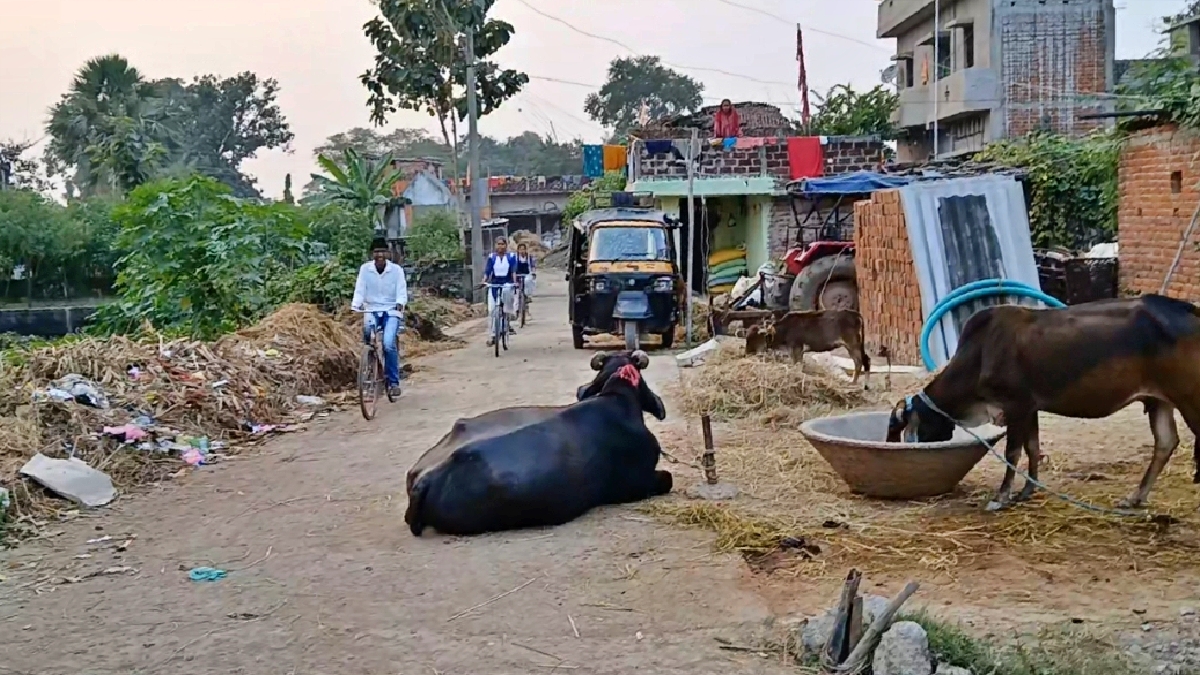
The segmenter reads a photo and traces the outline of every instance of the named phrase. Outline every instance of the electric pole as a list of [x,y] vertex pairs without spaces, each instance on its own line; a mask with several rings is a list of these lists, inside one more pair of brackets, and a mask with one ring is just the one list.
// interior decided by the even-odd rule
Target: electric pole
[[476,90],[475,26],[473,21],[465,30],[466,88],[469,127],[468,136],[470,195],[470,206],[472,253],[471,269],[473,286],[477,288],[483,279],[484,257],[482,234],[482,208],[486,195],[486,186],[481,177],[480,158],[480,147],[478,129],[478,104]]

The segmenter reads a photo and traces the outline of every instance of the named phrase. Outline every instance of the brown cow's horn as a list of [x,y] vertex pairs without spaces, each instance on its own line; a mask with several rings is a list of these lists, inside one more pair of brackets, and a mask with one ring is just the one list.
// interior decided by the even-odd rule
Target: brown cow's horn
[[639,370],[647,367],[649,363],[649,356],[644,350],[636,350],[631,353],[631,358]]
[[595,371],[600,371],[603,367],[604,363],[608,355],[602,352],[593,356],[590,362],[591,369]]

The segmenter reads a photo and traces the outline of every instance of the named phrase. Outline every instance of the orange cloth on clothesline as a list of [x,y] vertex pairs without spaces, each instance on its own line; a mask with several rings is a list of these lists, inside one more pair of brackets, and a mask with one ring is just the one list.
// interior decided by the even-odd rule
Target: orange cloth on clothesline
[[623,145],[603,145],[603,167],[605,171],[617,171],[624,170],[627,165],[627,148]]

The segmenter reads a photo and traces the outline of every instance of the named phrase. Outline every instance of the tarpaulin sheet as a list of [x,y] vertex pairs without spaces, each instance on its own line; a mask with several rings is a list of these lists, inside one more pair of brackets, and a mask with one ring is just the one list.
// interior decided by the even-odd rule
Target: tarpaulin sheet
[[866,171],[837,175],[828,177],[804,179],[789,186],[793,192],[798,192],[807,197],[827,195],[831,196],[861,194],[867,194],[877,191],[903,187],[911,182],[911,177],[889,175]]

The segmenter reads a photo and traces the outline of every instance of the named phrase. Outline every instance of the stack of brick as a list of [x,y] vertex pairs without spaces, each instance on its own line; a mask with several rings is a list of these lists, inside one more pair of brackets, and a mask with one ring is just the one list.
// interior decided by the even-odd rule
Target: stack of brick
[[[1200,201],[1200,169],[1195,162],[1200,153],[1200,134],[1168,125],[1135,132],[1123,145],[1119,162],[1119,202],[1118,213],[1120,290],[1141,293],[1157,293],[1170,268],[1185,232]],[[1185,246],[1166,295],[1195,302],[1200,301],[1200,228],[1196,228]]]
[[921,297],[910,245],[900,192],[896,190],[874,192],[871,199],[857,202],[855,206],[855,262],[860,308],[864,321],[865,339],[868,352],[877,355],[884,346],[890,351],[893,364],[920,365],[919,337],[923,322]]

